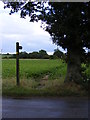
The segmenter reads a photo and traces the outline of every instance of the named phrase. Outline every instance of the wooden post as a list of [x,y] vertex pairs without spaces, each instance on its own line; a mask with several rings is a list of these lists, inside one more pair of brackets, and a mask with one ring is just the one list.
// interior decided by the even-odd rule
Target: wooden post
[[19,43],[17,41],[16,46],[16,78],[17,84],[19,87],[20,82],[19,84]]
[[21,85],[20,84],[19,77],[19,49],[22,49],[22,46],[19,46],[19,42],[16,42],[16,78],[17,86]]

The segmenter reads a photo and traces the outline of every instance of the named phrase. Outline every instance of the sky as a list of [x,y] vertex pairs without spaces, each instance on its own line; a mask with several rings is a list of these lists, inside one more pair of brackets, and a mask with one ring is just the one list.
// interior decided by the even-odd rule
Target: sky
[[[6,8],[6,9],[3,8],[4,4],[0,1],[0,52],[5,53],[15,53],[16,49],[16,42],[20,42],[19,43],[23,48],[23,49],[19,51],[26,51],[28,53],[35,51],[38,51],[42,49],[47,51],[48,54],[53,54],[55,48],[56,50],[57,48],[57,45],[53,44],[52,40],[48,32],[45,31],[40,27],[41,23],[39,22],[35,22],[33,23],[28,21],[30,20],[28,16],[26,19],[20,18],[20,12],[12,14],[13,15],[9,15],[10,9]],[[66,52],[60,47],[58,47],[61,51]]]

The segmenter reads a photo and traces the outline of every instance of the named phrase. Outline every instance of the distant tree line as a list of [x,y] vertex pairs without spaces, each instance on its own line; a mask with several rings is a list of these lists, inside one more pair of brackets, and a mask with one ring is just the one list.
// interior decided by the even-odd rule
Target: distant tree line
[[[40,50],[39,52],[35,51],[31,53],[27,53],[26,51],[22,52],[19,53],[19,58],[24,59],[66,59],[66,54],[65,54],[58,49],[55,49],[53,55],[48,55],[46,51],[44,50]],[[8,54],[3,54],[2,57],[4,59],[9,59],[16,58],[16,54],[12,54],[6,53]]]

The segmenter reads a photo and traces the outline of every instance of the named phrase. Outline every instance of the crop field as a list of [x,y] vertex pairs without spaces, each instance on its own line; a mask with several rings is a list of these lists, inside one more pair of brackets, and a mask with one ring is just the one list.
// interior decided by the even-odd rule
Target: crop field
[[58,96],[74,95],[79,95],[79,91],[80,93],[80,95],[86,94],[86,92],[81,89],[80,86],[76,87],[75,83],[74,86],[70,85],[68,86],[63,84],[64,82],[66,71],[67,66],[66,63],[59,59],[53,60],[44,60],[46,59],[41,60],[33,59],[35,60],[27,59],[20,59],[19,63],[20,65],[20,87],[16,86],[16,60],[14,59],[6,59],[2,60],[2,91],[3,95],[10,96],[39,96]]

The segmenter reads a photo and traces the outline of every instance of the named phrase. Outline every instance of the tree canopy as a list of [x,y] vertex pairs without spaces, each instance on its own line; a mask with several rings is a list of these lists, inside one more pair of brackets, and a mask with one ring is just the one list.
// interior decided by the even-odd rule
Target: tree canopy
[[90,3],[88,2],[83,2],[77,3],[79,2],[74,3],[64,2],[29,2],[25,4],[25,2],[8,2],[6,5],[6,7],[10,7],[11,6],[12,10],[11,8],[10,14],[11,14],[18,11],[20,8],[21,12],[20,16],[23,18],[25,18],[26,15],[29,15],[30,17],[30,21],[32,22],[40,20],[43,22],[42,26],[43,28],[45,24],[45,30],[49,32],[52,37],[53,42],[57,44],[58,45],[62,46],[64,49],[69,47],[73,49],[74,49],[77,47],[81,48],[85,47],[89,48],[90,44],[89,40],[90,38],[90,33],[89,35],[90,30],[89,25],[90,14],[89,16]]

